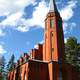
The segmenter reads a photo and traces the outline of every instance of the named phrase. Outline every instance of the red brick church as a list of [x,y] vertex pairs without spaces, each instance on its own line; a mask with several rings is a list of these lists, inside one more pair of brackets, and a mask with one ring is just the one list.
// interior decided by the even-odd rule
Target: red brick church
[[42,44],[38,44],[38,49],[32,49],[32,51],[29,56],[27,53],[24,53],[24,54],[17,62],[14,66],[14,69],[8,73],[8,80],[80,80],[77,76],[75,69],[72,65],[65,63],[64,62],[64,38],[62,24],[62,18],[61,18],[56,6],[55,1],[56,0],[50,0],[49,9],[49,11],[46,17],[45,22],[44,39],[44,43]]

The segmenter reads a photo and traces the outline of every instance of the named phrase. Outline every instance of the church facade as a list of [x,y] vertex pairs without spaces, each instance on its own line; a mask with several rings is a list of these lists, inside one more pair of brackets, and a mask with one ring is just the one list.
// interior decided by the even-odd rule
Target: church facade
[[42,44],[38,44],[38,49],[32,49],[31,53],[30,54],[29,56],[27,53],[24,53],[24,54],[17,62],[14,66],[14,69],[8,73],[8,80],[80,80],[77,75],[75,68],[71,65],[64,62],[64,38],[62,24],[62,18],[61,18],[56,6],[55,2],[54,0],[50,0],[49,9],[49,11],[46,17],[45,22],[44,39],[44,43]]

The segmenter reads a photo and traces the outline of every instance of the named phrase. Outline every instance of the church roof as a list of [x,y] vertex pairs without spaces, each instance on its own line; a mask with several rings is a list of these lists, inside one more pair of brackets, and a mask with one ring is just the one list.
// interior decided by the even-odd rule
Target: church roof
[[50,0],[49,5],[49,12],[55,12],[56,9],[55,0]]

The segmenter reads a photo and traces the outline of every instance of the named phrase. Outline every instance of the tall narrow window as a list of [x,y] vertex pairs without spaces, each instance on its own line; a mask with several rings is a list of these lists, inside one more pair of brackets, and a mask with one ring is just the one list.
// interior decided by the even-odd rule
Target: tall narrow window
[[50,19],[50,27],[53,28],[54,26],[54,20],[52,19]]
[[45,32],[47,30],[47,26],[45,26]]
[[45,32],[47,29],[47,21],[45,21]]
[[53,50],[51,51],[54,51],[54,33],[52,31],[50,37],[51,35],[51,47]]

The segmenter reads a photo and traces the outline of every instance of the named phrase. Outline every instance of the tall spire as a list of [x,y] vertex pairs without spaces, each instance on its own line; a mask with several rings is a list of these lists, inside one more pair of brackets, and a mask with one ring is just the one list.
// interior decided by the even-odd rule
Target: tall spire
[[49,12],[55,12],[56,10],[55,0],[50,0],[49,5]]

